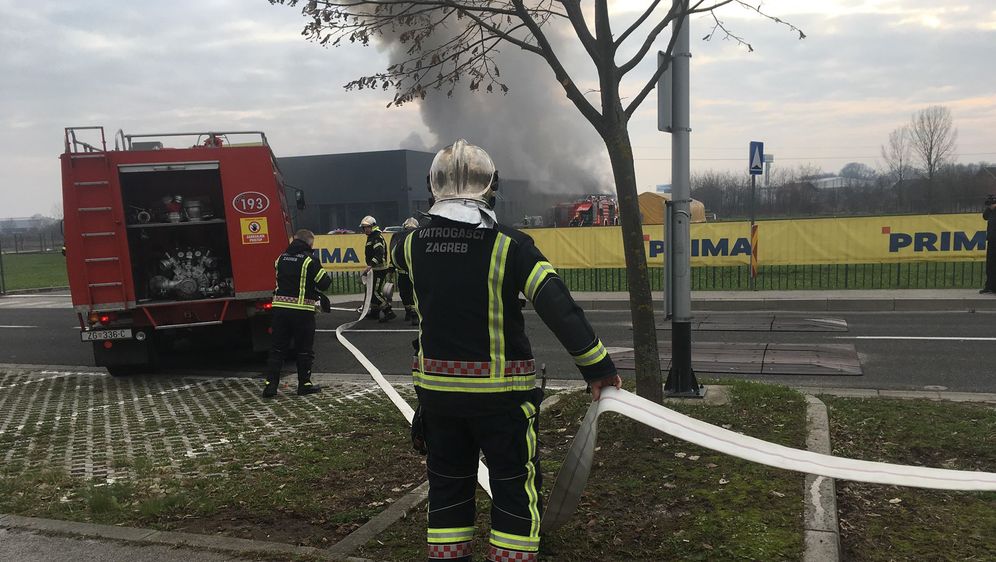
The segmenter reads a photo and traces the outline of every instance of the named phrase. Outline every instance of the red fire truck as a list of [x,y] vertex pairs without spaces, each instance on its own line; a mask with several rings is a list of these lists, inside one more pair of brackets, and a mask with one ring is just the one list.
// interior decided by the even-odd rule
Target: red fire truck
[[618,207],[614,197],[607,195],[589,195],[574,202],[557,205],[554,209],[554,225],[558,227],[597,226],[612,226],[618,224]]
[[271,298],[274,285],[273,264],[292,234],[281,174],[263,132],[220,132],[135,135],[115,134],[113,150],[108,150],[102,126],[65,128],[65,151],[61,156],[66,256],[72,301],[80,323],[82,341],[93,345],[95,363],[116,375],[154,368],[159,352],[180,338],[248,344],[257,352],[267,348]]

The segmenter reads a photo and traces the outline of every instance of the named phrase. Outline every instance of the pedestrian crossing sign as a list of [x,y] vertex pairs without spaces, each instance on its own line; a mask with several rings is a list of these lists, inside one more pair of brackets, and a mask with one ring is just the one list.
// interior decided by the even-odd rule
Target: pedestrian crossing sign
[[751,141],[749,148],[749,175],[761,175],[763,172],[764,157],[763,146],[763,142],[757,141]]

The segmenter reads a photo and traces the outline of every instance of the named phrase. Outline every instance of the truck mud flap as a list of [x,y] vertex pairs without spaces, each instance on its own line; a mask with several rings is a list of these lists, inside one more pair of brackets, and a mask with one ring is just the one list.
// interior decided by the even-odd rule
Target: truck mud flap
[[[134,366],[145,365],[152,369],[155,358],[155,354],[152,343],[152,337],[144,341],[130,340],[106,342],[102,341],[93,342],[94,357],[95,365],[106,367],[136,365]],[[106,346],[109,342],[110,347]]]

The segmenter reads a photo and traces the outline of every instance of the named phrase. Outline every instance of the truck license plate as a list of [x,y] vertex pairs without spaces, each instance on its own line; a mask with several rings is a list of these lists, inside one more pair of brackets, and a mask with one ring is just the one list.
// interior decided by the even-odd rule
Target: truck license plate
[[94,330],[81,332],[81,341],[93,341],[113,340],[132,339],[132,329],[116,329],[114,330]]

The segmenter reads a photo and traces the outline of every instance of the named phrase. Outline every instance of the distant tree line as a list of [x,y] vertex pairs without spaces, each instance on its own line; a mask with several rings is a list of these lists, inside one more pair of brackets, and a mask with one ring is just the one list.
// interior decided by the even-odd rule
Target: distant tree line
[[[983,162],[972,164],[954,164],[957,136],[950,111],[942,106],[931,106],[915,113],[908,123],[894,130],[881,150],[883,161],[879,169],[857,162],[848,163],[835,174],[810,164],[789,168],[774,166],[768,178],[759,177],[753,203],[755,215],[760,218],[810,216],[951,213],[980,211],[986,194],[996,193],[996,166]],[[731,220],[747,218],[752,210],[750,176],[746,173],[708,171],[692,175],[692,197],[703,202],[710,219]]]

